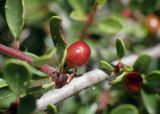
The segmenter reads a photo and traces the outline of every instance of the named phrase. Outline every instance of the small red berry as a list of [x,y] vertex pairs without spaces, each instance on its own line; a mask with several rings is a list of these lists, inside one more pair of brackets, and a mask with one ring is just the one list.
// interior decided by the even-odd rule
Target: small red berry
[[132,93],[136,93],[139,92],[142,86],[142,84],[143,80],[141,76],[138,72],[132,71],[134,72],[130,72],[124,76],[124,86],[126,90]]
[[77,41],[79,42],[76,42],[70,45],[67,49],[67,53],[66,62],[68,66],[69,67],[73,67],[71,68],[76,67],[74,68],[79,67],[80,67],[84,65],[88,62],[91,52],[90,48],[86,43],[82,41]]

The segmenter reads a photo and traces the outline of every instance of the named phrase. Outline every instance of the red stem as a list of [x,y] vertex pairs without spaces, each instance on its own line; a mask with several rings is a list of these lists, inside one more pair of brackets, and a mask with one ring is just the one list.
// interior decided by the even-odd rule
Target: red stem
[[[32,64],[32,58],[27,55],[19,50],[5,46],[5,45],[0,44],[0,52],[9,56],[15,58],[25,61],[30,64]],[[55,72],[59,71],[57,69],[50,66],[46,64],[39,67],[35,67],[38,69],[43,72],[49,76],[53,76],[54,72]]]
[[87,35],[87,31],[89,27],[93,24],[94,20],[95,17],[97,12],[97,8],[98,4],[96,2],[93,6],[92,10],[86,21],[86,23],[81,33],[81,38],[82,38]]

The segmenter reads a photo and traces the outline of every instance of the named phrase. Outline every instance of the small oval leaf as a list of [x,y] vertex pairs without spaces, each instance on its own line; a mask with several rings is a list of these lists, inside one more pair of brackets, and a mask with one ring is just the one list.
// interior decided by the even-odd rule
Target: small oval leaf
[[135,71],[142,73],[146,73],[151,62],[151,57],[148,55],[141,55],[141,57],[140,55],[134,64],[133,67]]
[[31,69],[30,67],[26,62],[18,60],[12,59],[11,59],[7,61],[4,66],[3,71],[4,75],[3,76],[9,87],[16,95],[20,95],[25,93],[26,90],[29,86],[31,79]]
[[125,56],[125,46],[122,40],[118,39],[116,41],[116,49],[118,58],[120,59]]
[[57,109],[55,105],[50,105],[52,104],[48,105],[47,110],[47,114],[57,114]]
[[24,23],[24,1],[22,0],[6,0],[5,9],[5,14],[7,23],[11,32],[16,40],[18,40],[20,34],[22,30]]
[[105,70],[112,72],[115,70],[113,66],[107,62],[102,60],[100,62],[102,68]]
[[145,79],[146,77],[147,84],[148,86],[157,91],[159,91],[160,85],[159,81],[160,83],[160,72],[158,69],[157,71],[153,71],[147,75],[146,75]]
[[134,105],[128,104],[125,104],[121,105],[113,109],[110,114],[139,114],[138,110]]

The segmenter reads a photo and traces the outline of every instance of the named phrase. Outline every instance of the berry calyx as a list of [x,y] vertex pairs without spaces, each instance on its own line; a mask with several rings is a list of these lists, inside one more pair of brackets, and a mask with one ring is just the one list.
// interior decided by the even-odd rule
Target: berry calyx
[[115,67],[115,72],[118,73],[123,71],[124,69],[124,64],[120,63],[118,63]]
[[130,72],[124,76],[124,86],[126,90],[132,93],[136,93],[139,92],[142,86],[142,84],[143,80],[141,76],[138,72],[132,71],[134,72]]
[[57,88],[61,88],[62,87],[66,84],[68,77],[67,75],[63,74],[60,75],[60,76],[55,79],[55,84]]
[[75,68],[83,66],[86,64],[87,64],[88,61],[91,53],[90,47],[84,42],[83,41],[79,41],[77,42],[76,42],[70,45],[67,49],[67,55],[66,60],[67,66],[71,68]]

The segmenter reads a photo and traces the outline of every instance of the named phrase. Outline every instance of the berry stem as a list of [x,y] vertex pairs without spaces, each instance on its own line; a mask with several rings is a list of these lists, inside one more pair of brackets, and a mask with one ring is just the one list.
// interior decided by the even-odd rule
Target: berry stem
[[[30,64],[32,64],[32,58],[25,54],[19,50],[5,46],[5,45],[0,44],[0,52],[11,57],[19,59],[23,61],[25,61]],[[52,67],[46,64],[38,67],[35,67],[49,76],[53,76],[54,73],[58,71],[58,69]]]
[[89,27],[93,24],[97,11],[97,7],[98,5],[96,2],[93,6],[92,10],[87,19],[86,20],[84,28],[83,28],[81,33],[80,36],[81,39],[85,36],[87,35],[87,31]]

